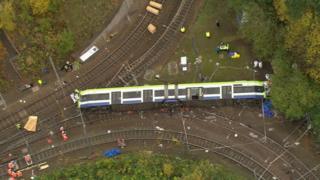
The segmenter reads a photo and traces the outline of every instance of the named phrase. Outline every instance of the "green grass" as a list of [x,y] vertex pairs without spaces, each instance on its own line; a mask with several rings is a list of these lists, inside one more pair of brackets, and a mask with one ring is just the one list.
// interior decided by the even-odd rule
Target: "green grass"
[[[228,9],[227,2],[216,0],[206,0],[200,11],[195,23],[188,27],[183,40],[173,56],[169,61],[169,63],[175,62],[179,64],[180,58],[182,56],[188,56],[188,62],[192,62],[192,64],[188,72],[182,72],[180,66],[178,75],[169,75],[167,65],[157,69],[155,71],[161,75],[161,79],[170,82],[199,82],[198,74],[201,73],[209,79],[211,75],[212,77],[211,81],[222,81],[245,80],[253,80],[253,74],[252,70],[247,70],[245,66],[250,66],[250,63],[254,57],[253,56],[248,45],[243,41],[237,31],[237,23],[235,13]],[[220,42],[225,42],[230,44],[231,50],[239,52],[242,56],[238,59],[232,59],[228,57],[226,53],[219,53],[225,55],[222,59],[215,51],[215,49]],[[194,62],[197,55],[195,49],[198,49],[199,55],[202,56],[202,62],[198,67],[198,71]],[[205,38],[205,31],[211,31],[211,38]],[[219,69],[215,73],[217,61],[220,63]],[[216,20],[219,20],[221,27],[216,27]],[[145,83],[159,83],[155,81],[148,81]]]

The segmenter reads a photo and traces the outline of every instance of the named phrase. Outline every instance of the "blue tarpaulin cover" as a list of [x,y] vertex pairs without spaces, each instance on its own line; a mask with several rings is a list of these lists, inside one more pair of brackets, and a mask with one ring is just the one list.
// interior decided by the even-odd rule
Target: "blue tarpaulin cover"
[[264,116],[268,118],[272,118],[274,114],[272,111],[272,104],[270,100],[267,100],[263,102],[263,108]]
[[115,149],[108,150],[104,152],[104,156],[109,157],[113,157],[118,155],[121,154],[121,150],[117,148],[113,148]]

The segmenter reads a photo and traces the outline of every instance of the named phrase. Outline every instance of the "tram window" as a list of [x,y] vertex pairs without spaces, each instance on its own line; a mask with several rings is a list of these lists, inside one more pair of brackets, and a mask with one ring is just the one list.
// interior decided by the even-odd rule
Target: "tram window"
[[262,86],[255,86],[255,91],[258,92],[264,92],[264,87]]
[[141,92],[139,91],[133,91],[131,92],[123,92],[123,97],[124,99],[131,98],[140,98],[141,96]]
[[109,100],[109,94],[98,94],[96,95],[97,99],[100,99],[103,100],[101,99],[105,100]]
[[245,86],[241,87],[234,87],[234,93],[244,93],[259,92],[264,92],[264,88],[261,86]]
[[220,88],[218,87],[214,87],[216,88],[204,88],[204,89],[203,93],[206,94],[220,94]]
[[81,97],[81,101],[86,101],[101,100],[109,100],[110,96],[109,97],[109,93],[107,94],[96,94],[82,95]]
[[181,95],[186,95],[186,89],[178,89],[178,94]]
[[155,95],[156,97],[163,96],[164,96],[164,90],[155,90]]
[[168,96],[174,96],[175,94],[175,90],[168,90]]

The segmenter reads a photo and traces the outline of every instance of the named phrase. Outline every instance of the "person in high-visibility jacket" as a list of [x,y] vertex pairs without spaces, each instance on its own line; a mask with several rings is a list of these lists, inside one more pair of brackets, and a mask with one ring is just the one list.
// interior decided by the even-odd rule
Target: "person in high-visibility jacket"
[[211,36],[211,33],[209,31],[205,33],[205,37],[208,38],[212,37]]
[[180,30],[183,34],[184,33],[186,32],[186,28],[185,27],[181,27]]
[[43,82],[40,78],[37,82],[40,87],[43,83]]

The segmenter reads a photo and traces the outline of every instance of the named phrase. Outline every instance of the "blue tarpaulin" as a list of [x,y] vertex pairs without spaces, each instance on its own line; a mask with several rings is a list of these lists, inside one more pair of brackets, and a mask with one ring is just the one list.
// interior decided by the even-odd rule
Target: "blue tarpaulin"
[[121,154],[121,150],[117,148],[113,148],[115,149],[108,150],[104,152],[104,156],[109,157],[113,157],[118,155]]
[[270,100],[267,100],[263,102],[263,108],[264,116],[268,118],[272,118],[274,114],[272,111],[272,104]]

